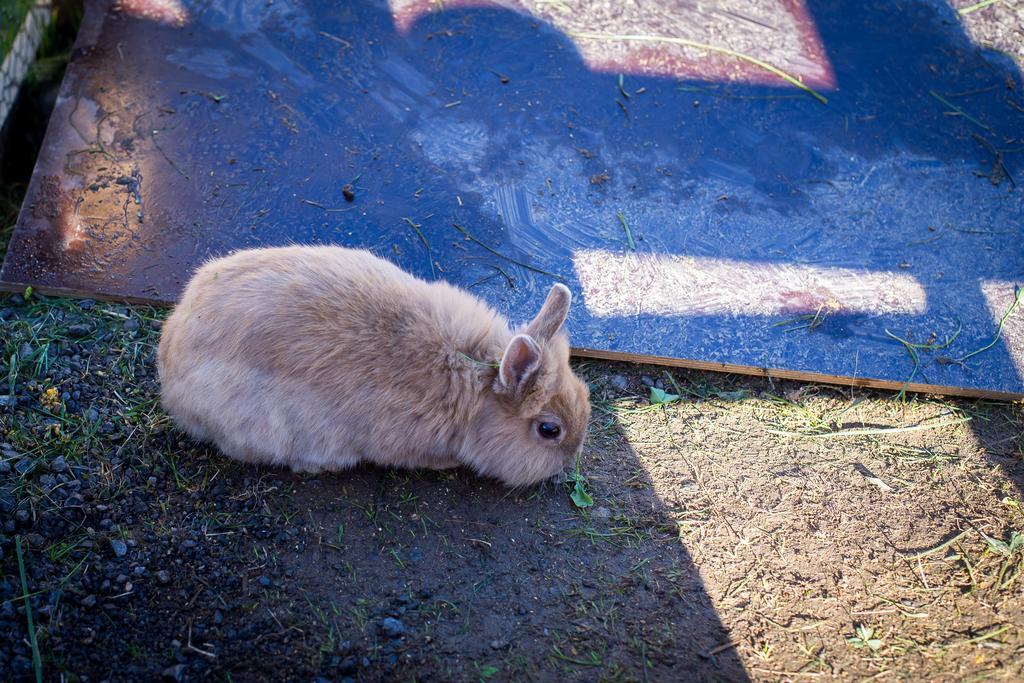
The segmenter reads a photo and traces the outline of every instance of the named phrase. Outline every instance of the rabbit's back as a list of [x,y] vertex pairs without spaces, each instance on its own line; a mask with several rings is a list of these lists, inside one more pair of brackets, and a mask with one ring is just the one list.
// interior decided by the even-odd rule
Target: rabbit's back
[[473,413],[472,396],[463,385],[472,383],[474,369],[464,363],[453,369],[452,350],[504,344],[508,324],[480,301],[446,284],[423,282],[367,252],[333,247],[293,247],[244,251],[209,263],[197,271],[172,315],[166,321],[158,356],[164,406],[184,429],[200,439],[216,442],[228,455],[245,460],[288,465],[300,470],[339,469],[364,459],[410,466],[447,466],[440,454],[458,451],[458,418]]

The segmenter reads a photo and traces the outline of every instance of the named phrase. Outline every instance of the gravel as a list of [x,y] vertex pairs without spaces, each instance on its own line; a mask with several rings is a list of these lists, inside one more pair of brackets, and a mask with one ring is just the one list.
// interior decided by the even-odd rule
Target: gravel
[[118,539],[112,539],[110,542],[111,547],[116,557],[120,558],[125,556],[128,552],[128,547],[126,543]]
[[405,634],[406,630],[405,626],[401,620],[389,617],[383,619],[381,626],[381,630],[384,635],[390,638],[400,638]]

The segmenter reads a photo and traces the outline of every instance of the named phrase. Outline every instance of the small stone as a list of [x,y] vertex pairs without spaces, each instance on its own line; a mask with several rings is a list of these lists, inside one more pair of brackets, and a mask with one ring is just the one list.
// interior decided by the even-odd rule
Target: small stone
[[341,662],[338,668],[338,672],[343,675],[352,674],[356,672],[357,668],[357,663],[355,657],[346,657]]
[[134,567],[133,572],[136,576],[140,576],[146,573],[146,567],[141,565]]
[[113,539],[109,542],[114,552],[117,557],[123,557],[128,553],[128,548],[124,541],[117,539]]
[[24,476],[29,474],[36,468],[36,462],[28,458],[22,458],[15,463],[14,468],[15,472],[20,476]]
[[134,319],[129,319],[124,322],[122,326],[123,330],[127,332],[131,332],[135,331],[139,329],[140,325],[138,321]]
[[50,464],[50,469],[57,473],[62,473],[68,471],[68,466],[66,460],[63,456],[57,456]]
[[94,308],[96,304],[95,300],[89,299],[83,299],[78,302],[79,309],[88,310]]
[[598,506],[590,513],[593,518],[600,520],[607,520],[611,517],[611,513],[610,509],[604,506]]
[[15,512],[15,520],[20,524],[25,524],[30,520],[31,516],[28,510],[22,509]]
[[507,648],[510,643],[506,640],[495,639],[490,642],[490,647],[494,650],[499,650]]
[[147,480],[147,484],[151,487],[155,487],[156,486],[158,482],[157,477],[153,476],[149,476]]
[[223,623],[223,614],[219,609],[214,611],[213,620],[214,624],[219,625]]
[[11,395],[5,394],[0,396],[0,407],[6,407],[14,404],[15,400]]
[[171,577],[169,572],[165,570],[161,570],[156,573],[156,577],[158,582],[163,585],[169,584],[171,581]]
[[91,594],[83,598],[81,602],[82,605],[87,608],[91,608],[95,606],[97,602],[97,597]]
[[0,490],[0,514],[9,514],[16,506],[16,502],[13,494],[5,490]]
[[650,387],[655,385],[655,380],[647,375],[641,376],[641,381],[645,386]]
[[611,377],[609,381],[612,386],[618,390],[623,391],[628,388],[628,380],[625,376],[620,374],[616,374]]
[[69,326],[67,332],[69,336],[76,338],[80,338],[88,336],[92,332],[92,328],[89,324],[80,323]]
[[86,414],[87,418],[90,422],[95,422],[99,421],[100,417],[99,413],[95,409],[89,408]]
[[191,549],[196,546],[196,542],[190,539],[186,539],[188,540],[183,541],[181,545],[181,549]]
[[354,201],[355,197],[355,187],[351,184],[345,184],[342,188],[342,192],[343,196],[346,201],[350,202]]
[[272,580],[265,575],[261,575],[258,579],[259,584],[264,587],[270,587],[272,584]]
[[25,359],[30,357],[33,355],[34,351],[33,347],[27,341],[19,347],[18,354],[21,359]]
[[387,617],[382,620],[381,629],[385,635],[391,638],[399,638],[405,634],[405,625],[399,620],[391,617]]

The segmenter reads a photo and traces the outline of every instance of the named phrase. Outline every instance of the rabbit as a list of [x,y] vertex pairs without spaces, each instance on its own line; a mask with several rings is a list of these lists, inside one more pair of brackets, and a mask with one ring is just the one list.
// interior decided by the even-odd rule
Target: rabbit
[[309,472],[344,470],[364,461],[392,467],[441,469],[463,466],[515,488],[535,483],[563,472],[581,450],[590,416],[589,389],[569,368],[569,339],[563,327],[573,297],[565,284],[554,284],[535,319],[513,332],[505,317],[468,292],[444,282],[421,280],[367,251],[327,246],[293,246],[244,250],[204,264],[195,273],[162,330],[157,361],[163,407],[179,427],[198,441],[213,442],[230,458]]

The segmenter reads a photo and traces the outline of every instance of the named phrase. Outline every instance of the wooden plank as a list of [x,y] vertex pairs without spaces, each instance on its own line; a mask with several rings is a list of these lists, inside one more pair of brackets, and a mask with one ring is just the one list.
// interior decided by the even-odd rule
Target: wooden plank
[[573,348],[573,356],[613,361],[650,364],[704,371],[738,374],[782,380],[789,380],[874,389],[954,396],[1002,401],[1016,401],[1024,398],[1022,393],[979,390],[965,387],[935,385],[917,382],[898,382],[862,377],[847,377],[804,371],[794,371],[781,368],[759,368],[750,366],[659,356],[646,356],[602,350]]
[[579,354],[816,381],[1006,399],[1024,395],[1024,316],[1018,310],[999,325],[1024,277],[1024,193],[1012,180],[1024,176],[1020,143],[1020,72],[1015,63],[986,58],[963,32],[953,9],[923,0],[869,6],[794,2],[660,2],[658,13],[594,3],[565,14],[556,4],[392,1],[388,12],[377,3],[209,3],[200,8],[135,0],[91,4],[0,277],[2,288],[156,303],[174,302],[193,268],[206,259],[242,247],[291,243],[335,243],[371,249],[421,277],[446,279],[476,292],[515,320],[529,319],[552,280],[565,281],[577,297],[569,323]]

